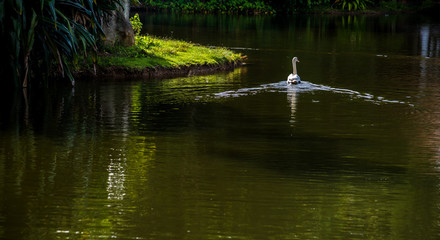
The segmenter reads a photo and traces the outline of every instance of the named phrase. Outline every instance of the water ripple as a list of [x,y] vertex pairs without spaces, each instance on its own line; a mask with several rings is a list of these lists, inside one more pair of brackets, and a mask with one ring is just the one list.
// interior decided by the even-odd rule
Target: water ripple
[[343,94],[348,95],[354,99],[361,99],[378,104],[383,103],[390,103],[407,104],[413,106],[410,102],[395,100],[387,99],[383,97],[348,89],[331,87],[329,86],[311,83],[312,82],[302,81],[301,84],[293,85],[288,84],[284,81],[276,83],[263,84],[257,87],[249,88],[243,88],[236,90],[226,91],[213,94],[209,97],[218,98],[226,98],[247,96],[265,92],[276,92],[297,93],[306,92],[321,91],[325,91],[339,94]]

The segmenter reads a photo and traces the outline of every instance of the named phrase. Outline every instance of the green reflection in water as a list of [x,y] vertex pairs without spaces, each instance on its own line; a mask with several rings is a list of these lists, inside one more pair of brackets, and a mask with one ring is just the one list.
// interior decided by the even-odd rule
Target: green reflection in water
[[[296,18],[294,23],[262,18],[224,18],[225,22],[216,23],[213,18],[185,22],[195,24],[219,27],[209,41],[224,41],[229,46],[249,46],[251,64],[230,73],[155,81],[134,81],[81,82],[73,89],[62,89],[58,92],[32,93],[27,108],[20,94],[11,104],[1,101],[0,129],[0,239],[90,239],[105,238],[134,239],[401,239],[437,239],[440,228],[438,158],[439,135],[438,50],[426,46],[436,46],[437,37],[434,25],[418,28],[414,31],[401,31],[407,22],[399,18],[370,18],[339,16],[331,18],[314,16]],[[300,71],[312,83],[347,89],[412,104],[374,103],[330,91],[309,91],[290,93],[286,90],[261,92],[222,99],[208,98],[216,93],[244,89],[284,80],[290,70],[290,55],[298,52],[304,54]]]
[[[387,118],[393,125],[398,117],[389,117],[397,112],[376,110],[393,108],[351,101],[341,102],[342,97],[325,93],[321,95],[299,94],[298,101],[296,135],[290,137],[290,107],[286,100],[286,93],[266,93],[216,102],[189,102],[200,92],[190,90],[220,76],[207,77],[196,77],[181,85],[188,90],[186,95],[172,97],[166,93],[176,86],[165,81],[158,83],[114,83],[92,88],[77,89],[71,105],[58,104],[58,110],[47,114],[45,118],[47,122],[74,122],[61,132],[41,131],[41,126],[20,127],[18,132],[5,132],[0,139],[0,172],[3,177],[0,185],[6,194],[2,195],[2,237],[18,239],[61,238],[86,239],[107,238],[136,239],[215,239],[222,238],[245,239],[303,239],[331,237],[337,239],[387,239],[426,236],[434,236],[438,228],[431,225],[439,216],[435,207],[438,200],[437,178],[433,175],[423,175],[421,167],[406,163],[408,159],[404,140],[387,145],[395,136],[382,130],[393,130],[387,123],[377,129],[370,127],[360,132],[355,126],[360,120],[373,121],[377,117]],[[160,132],[148,126],[161,121],[169,127],[175,127],[180,122],[189,123],[192,118],[193,127],[178,127]],[[162,112],[170,102],[178,118],[172,119]],[[308,111],[303,108],[309,97],[320,98],[321,104],[307,104]],[[369,111],[369,116],[350,117],[346,112],[357,113]],[[329,108],[337,98],[344,108]],[[157,96],[156,101],[144,100],[154,92]],[[330,120],[326,126],[318,119]],[[37,117],[30,114],[30,119],[37,122]],[[153,91],[156,86],[163,94]],[[396,162],[396,157],[406,158]]]

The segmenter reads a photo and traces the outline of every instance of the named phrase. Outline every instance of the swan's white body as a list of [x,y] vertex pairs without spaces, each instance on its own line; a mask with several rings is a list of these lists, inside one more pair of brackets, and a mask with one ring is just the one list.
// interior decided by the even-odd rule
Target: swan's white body
[[298,74],[290,74],[287,79],[287,83],[292,84],[297,84],[301,82],[300,78]]
[[296,84],[301,83],[301,81],[299,75],[297,74],[296,63],[296,62],[300,62],[299,61],[297,57],[294,57],[292,60],[292,62],[293,72],[288,76],[287,81],[288,84]]

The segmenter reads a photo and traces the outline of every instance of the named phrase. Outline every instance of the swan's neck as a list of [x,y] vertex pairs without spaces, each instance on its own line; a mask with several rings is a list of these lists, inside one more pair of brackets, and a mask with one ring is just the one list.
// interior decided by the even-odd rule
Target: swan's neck
[[297,72],[296,63],[293,59],[292,61],[293,71],[293,75],[297,75]]

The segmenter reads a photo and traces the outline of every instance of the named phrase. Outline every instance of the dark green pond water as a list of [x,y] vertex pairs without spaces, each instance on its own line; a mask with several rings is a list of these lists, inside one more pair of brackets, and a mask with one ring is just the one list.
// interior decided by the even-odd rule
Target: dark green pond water
[[[56,91],[41,90],[30,93],[26,102],[21,94],[6,98],[0,105],[0,239],[280,239],[440,239],[440,20],[420,16],[332,16],[258,17],[204,16],[147,14],[142,16],[144,31],[155,35],[171,37],[208,45],[229,47],[248,56],[247,65],[232,72],[173,79],[153,80],[133,79],[78,82],[74,89],[58,87]],[[298,70],[303,84],[288,87],[284,82],[291,71],[291,58],[299,57]]]

